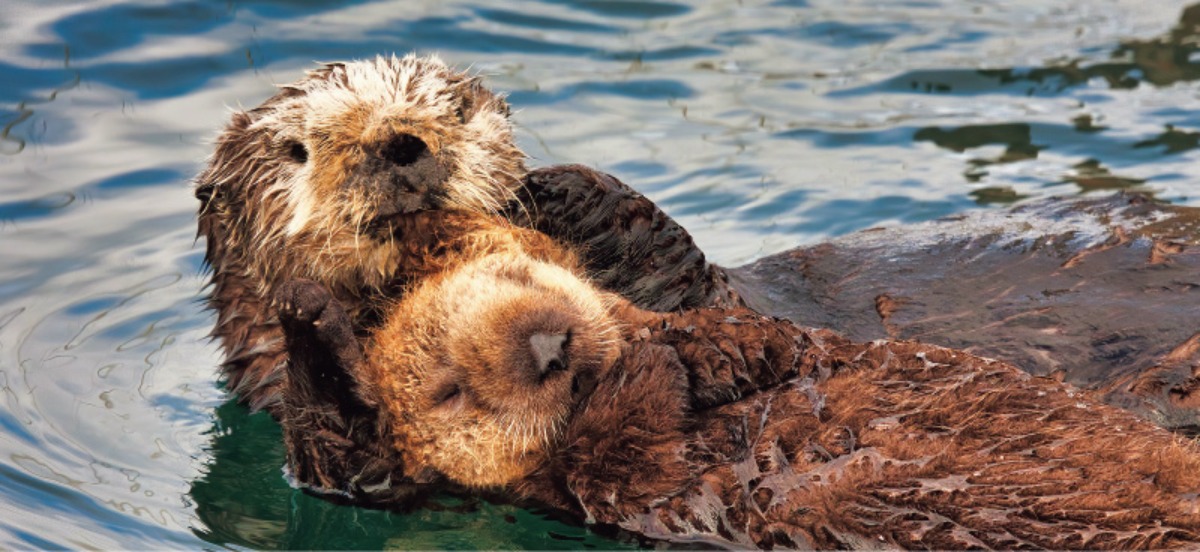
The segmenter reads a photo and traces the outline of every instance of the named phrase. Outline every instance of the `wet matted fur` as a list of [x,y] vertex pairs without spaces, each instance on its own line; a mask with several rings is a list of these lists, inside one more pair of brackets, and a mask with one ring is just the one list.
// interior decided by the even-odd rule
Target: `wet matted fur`
[[[568,259],[549,262],[512,250],[460,255],[394,305],[366,348],[336,337],[338,302],[311,283],[291,287],[309,298],[283,299],[286,312],[321,312],[322,324],[305,324],[286,313],[287,323],[328,341],[333,363],[310,354],[294,354],[294,381],[337,372],[353,382],[352,396],[376,416],[368,428],[347,432],[339,415],[305,419],[289,445],[290,461],[348,502],[401,507],[433,489],[448,488],[553,508],[580,522],[623,529],[653,539],[714,545],[804,548],[1175,548],[1200,544],[1200,454],[1195,445],[1053,379],[1033,377],[1009,365],[944,348],[899,340],[853,343],[829,331],[806,329],[739,308],[653,314],[586,285]],[[286,397],[309,412],[336,412],[342,399],[289,388]],[[570,336],[551,349],[565,366],[547,372],[536,359],[546,351],[537,335]],[[332,419],[345,443],[306,438]]]

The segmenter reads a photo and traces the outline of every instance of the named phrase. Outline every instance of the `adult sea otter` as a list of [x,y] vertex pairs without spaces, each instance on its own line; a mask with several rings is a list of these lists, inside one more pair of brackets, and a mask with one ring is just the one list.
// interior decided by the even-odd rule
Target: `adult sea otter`
[[688,233],[645,198],[612,177],[575,165],[525,171],[522,153],[513,145],[507,105],[474,77],[452,70],[436,59],[406,56],[323,66],[249,111],[234,113],[195,189],[200,205],[199,226],[213,273],[210,304],[219,314],[214,333],[226,352],[222,369],[232,390],[254,407],[276,407],[286,359],[276,314],[267,299],[281,280],[303,276],[326,284],[351,315],[360,337],[379,321],[375,306],[395,296],[419,274],[406,273],[403,259],[420,258],[395,231],[408,213],[428,209],[456,209],[499,214],[576,248],[593,282],[654,310],[747,304],[763,312],[845,332],[854,339],[915,338],[1006,360],[1037,374],[1052,374],[1085,387],[1103,390],[1112,403],[1136,409],[1166,427],[1199,427],[1200,381],[1192,374],[1200,350],[1198,209],[1160,205],[1140,195],[1044,202],[1006,211],[978,212],[943,221],[856,234],[727,270],[709,264]]

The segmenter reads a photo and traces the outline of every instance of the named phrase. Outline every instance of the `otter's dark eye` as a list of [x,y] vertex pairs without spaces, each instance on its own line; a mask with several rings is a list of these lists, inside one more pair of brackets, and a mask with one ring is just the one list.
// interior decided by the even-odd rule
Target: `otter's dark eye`
[[308,151],[302,143],[293,141],[288,145],[287,149],[289,157],[294,161],[298,163],[306,163],[308,159]]
[[438,388],[436,392],[433,395],[433,405],[440,405],[447,404],[462,396],[462,387],[456,383],[448,383]]
[[466,118],[465,113],[463,107],[459,106],[461,107],[456,108],[456,115],[459,121],[464,124],[466,123]]

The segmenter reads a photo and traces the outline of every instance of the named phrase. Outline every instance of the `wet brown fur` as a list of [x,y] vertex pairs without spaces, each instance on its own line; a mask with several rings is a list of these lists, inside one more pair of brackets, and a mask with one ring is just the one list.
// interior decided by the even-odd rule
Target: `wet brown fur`
[[[1013,367],[951,350],[910,342],[849,343],[821,331],[797,331],[812,338],[812,358],[839,365],[830,378],[800,378],[716,408],[690,412],[680,367],[669,353],[651,344],[639,345],[614,368],[628,379],[604,378],[583,410],[575,417],[552,461],[512,487],[515,492],[563,508],[595,523],[610,524],[657,539],[706,542],[719,545],[801,548],[1017,549],[1192,548],[1200,541],[1200,453],[1194,444],[1048,378],[1032,378]],[[636,414],[646,405],[655,405],[653,414]]]
[[[802,548],[1181,548],[1200,544],[1200,454],[1195,445],[1053,379],[1032,377],[1009,365],[948,349],[911,342],[881,341],[857,345],[829,331],[804,329],[740,309],[707,309],[664,315],[643,311],[617,299],[590,319],[612,318],[622,326],[619,359],[577,368],[594,372],[596,384],[582,395],[557,394],[570,420],[550,428],[553,438],[534,441],[506,464],[488,464],[489,479],[476,479],[468,465],[479,457],[422,455],[442,437],[479,430],[460,419],[432,414],[410,374],[440,371],[439,353],[473,344],[476,335],[485,349],[524,346],[505,338],[505,322],[548,303],[505,306],[496,315],[428,319],[431,303],[454,302],[443,286],[458,276],[489,281],[492,267],[456,275],[453,271],[429,280],[392,312],[405,321],[382,327],[358,377],[365,395],[383,411],[380,434],[393,436],[408,478],[436,473],[452,482],[526,503],[554,507],[583,522],[624,529],[654,539],[715,545]],[[488,394],[492,413],[524,408],[520,394],[509,391]],[[472,447],[512,449],[502,434],[480,434]],[[409,424],[425,426],[425,441],[412,438]],[[465,329],[460,333],[423,329],[430,325]],[[509,255],[499,267],[526,262]],[[467,362],[467,369],[484,369],[485,363]],[[415,357],[434,364],[416,366]]]

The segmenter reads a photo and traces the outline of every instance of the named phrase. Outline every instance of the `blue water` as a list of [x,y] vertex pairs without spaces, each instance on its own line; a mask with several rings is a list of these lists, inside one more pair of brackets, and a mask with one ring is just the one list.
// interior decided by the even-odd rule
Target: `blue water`
[[685,225],[714,260],[729,265],[867,227],[912,222],[1039,197],[1139,188],[1170,202],[1200,205],[1200,30],[1200,8],[1162,0],[968,2],[943,0],[881,2],[851,0],[400,2],[42,2],[9,0],[0,11],[0,521],[0,548],[381,548],[605,548],[626,545],[526,510],[481,502],[401,514],[334,506],[290,489],[282,477],[282,447],[275,423],[232,404],[216,382],[217,348],[204,338],[214,319],[202,307],[202,244],[197,244],[190,180],[232,108],[253,106],[317,62],[418,50],[486,75],[490,86],[508,93],[531,165],[580,162],[614,173],[655,200]]

